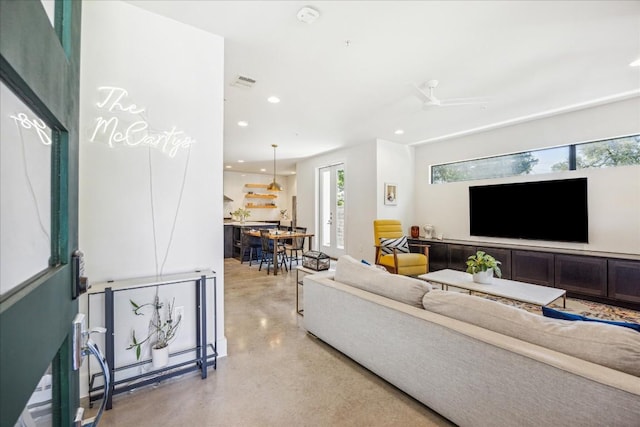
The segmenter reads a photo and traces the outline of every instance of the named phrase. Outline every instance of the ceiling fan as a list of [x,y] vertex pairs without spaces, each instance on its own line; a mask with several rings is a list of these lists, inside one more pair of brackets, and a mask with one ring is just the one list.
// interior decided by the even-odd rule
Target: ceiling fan
[[416,85],[413,86],[416,90],[416,95],[423,103],[423,108],[428,108],[434,106],[449,106],[472,105],[488,104],[488,99],[479,97],[471,98],[458,98],[440,99],[435,96],[434,89],[438,86],[439,80],[430,80],[420,86]]

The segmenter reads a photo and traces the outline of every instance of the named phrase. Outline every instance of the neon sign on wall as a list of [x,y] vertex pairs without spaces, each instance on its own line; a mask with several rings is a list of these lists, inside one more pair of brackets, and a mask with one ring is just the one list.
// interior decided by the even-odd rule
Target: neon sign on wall
[[177,130],[175,126],[168,130],[158,131],[151,129],[148,122],[143,115],[145,109],[127,101],[128,92],[122,88],[110,86],[97,87],[102,97],[96,105],[100,110],[104,110],[105,115],[97,118],[89,141],[104,140],[111,148],[116,145],[131,146],[147,146],[159,150],[170,157],[174,157],[180,149],[187,149],[196,142],[182,131]]
[[45,145],[51,145],[51,131],[47,125],[42,120],[38,118],[34,118],[30,119],[25,113],[19,113],[16,115],[10,115],[9,117],[13,119],[14,121],[25,129],[30,130],[34,130],[38,136],[41,142]]

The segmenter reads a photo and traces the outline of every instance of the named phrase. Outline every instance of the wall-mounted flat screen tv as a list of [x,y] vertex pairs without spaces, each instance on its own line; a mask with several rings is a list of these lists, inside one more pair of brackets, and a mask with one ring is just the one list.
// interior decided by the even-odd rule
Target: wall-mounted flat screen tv
[[554,241],[588,243],[588,223],[587,178],[555,180],[469,187],[470,225],[470,235],[481,236]]

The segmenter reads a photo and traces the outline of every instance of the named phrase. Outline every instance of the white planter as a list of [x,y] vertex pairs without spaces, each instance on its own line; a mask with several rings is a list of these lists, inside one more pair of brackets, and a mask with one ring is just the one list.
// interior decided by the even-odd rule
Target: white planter
[[474,273],[473,276],[473,281],[480,284],[489,284],[492,282],[493,276],[493,269],[491,268],[483,272]]
[[152,365],[154,369],[158,369],[167,366],[169,362],[169,347],[167,346],[162,348],[158,349],[152,347],[151,351],[152,355]]

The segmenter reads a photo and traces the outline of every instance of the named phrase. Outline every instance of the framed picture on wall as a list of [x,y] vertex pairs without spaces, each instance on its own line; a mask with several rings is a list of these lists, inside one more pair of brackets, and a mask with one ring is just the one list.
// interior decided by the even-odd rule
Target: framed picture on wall
[[387,205],[397,205],[397,184],[393,183],[385,183],[384,186],[384,204]]

